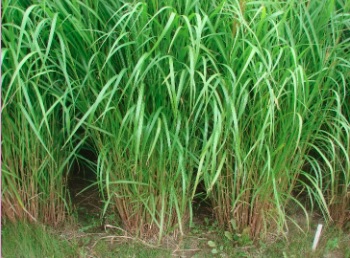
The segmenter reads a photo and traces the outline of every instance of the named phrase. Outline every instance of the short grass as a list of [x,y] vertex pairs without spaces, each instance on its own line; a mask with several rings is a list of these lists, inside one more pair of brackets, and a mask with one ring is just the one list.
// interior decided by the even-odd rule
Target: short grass
[[140,257],[144,258],[171,257],[247,257],[322,257],[342,258],[350,256],[350,233],[331,226],[324,228],[317,250],[312,253],[311,248],[315,226],[307,233],[291,230],[287,238],[272,235],[263,240],[258,240],[253,243],[247,236],[240,235],[240,237],[233,239],[228,238],[226,232],[218,229],[217,223],[205,218],[201,224],[197,224],[184,236],[176,240],[168,235],[162,246],[153,246],[151,242],[144,242],[135,238],[120,235],[113,231],[94,233],[84,233],[78,228],[52,231],[42,226],[22,223],[18,224],[7,223],[3,226],[2,237],[2,257],[110,257]]
[[12,258],[51,257],[77,257],[77,246],[74,241],[72,242],[66,240],[55,234],[43,226],[23,223],[7,223],[2,226],[2,241],[1,245],[2,251],[2,257],[7,258]]

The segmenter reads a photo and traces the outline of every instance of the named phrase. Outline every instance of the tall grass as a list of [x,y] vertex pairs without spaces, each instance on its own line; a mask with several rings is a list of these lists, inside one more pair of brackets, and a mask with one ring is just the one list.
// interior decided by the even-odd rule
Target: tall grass
[[59,61],[60,45],[56,43],[57,38],[56,27],[58,22],[57,15],[48,18],[38,6],[31,6],[26,9],[16,6],[12,6],[12,1],[5,2],[3,7],[2,28],[3,47],[2,52],[2,182],[2,210],[4,217],[14,221],[21,219],[28,219],[32,221],[42,221],[52,224],[57,225],[65,221],[69,205],[66,192],[66,176],[74,151],[79,145],[64,144],[69,131],[72,107],[69,103],[68,88],[64,88],[65,80]]
[[118,214],[127,230],[139,236],[157,235],[160,240],[164,234],[174,231],[184,235],[186,226],[193,216],[193,200],[198,192],[198,186],[204,184],[207,197],[211,200],[214,213],[221,226],[234,230],[248,232],[254,237],[270,229],[285,230],[289,215],[286,210],[291,202],[306,210],[299,196],[308,196],[311,207],[321,211],[326,220],[333,219],[343,224],[348,215],[350,174],[349,147],[349,41],[346,36],[350,24],[349,7],[345,1],[162,1],[48,1],[30,7],[10,1],[4,3],[3,96],[3,153],[4,207],[35,218],[45,202],[64,211],[65,179],[72,160],[86,139],[93,143],[98,155],[96,181],[105,199],[104,213],[111,209]]
[[[277,226],[281,232],[286,224],[286,204],[291,201],[303,207],[293,193],[300,186],[305,190],[312,204],[317,206],[322,212],[325,219],[329,219],[329,208],[332,201],[340,197],[344,206],[349,185],[349,161],[348,150],[349,121],[340,107],[347,104],[343,96],[347,95],[348,63],[343,57],[349,44],[346,39],[341,42],[343,26],[348,23],[348,16],[336,12],[334,2],[322,2],[315,1],[302,3],[290,1],[286,2],[260,2],[247,2],[242,9],[237,2],[225,4],[223,11],[228,14],[216,28],[224,28],[233,13],[234,37],[223,40],[233,52],[228,55],[226,49],[219,54],[228,61],[226,69],[230,86],[224,94],[221,106],[217,120],[214,119],[215,132],[208,139],[208,145],[212,147],[201,157],[206,168],[212,166],[212,173],[203,173],[203,177],[209,191],[214,187],[213,196],[214,206],[217,206],[217,217],[221,223],[237,230],[246,229],[253,236],[270,226]],[[227,31],[222,35],[229,35],[230,29],[226,27]]]

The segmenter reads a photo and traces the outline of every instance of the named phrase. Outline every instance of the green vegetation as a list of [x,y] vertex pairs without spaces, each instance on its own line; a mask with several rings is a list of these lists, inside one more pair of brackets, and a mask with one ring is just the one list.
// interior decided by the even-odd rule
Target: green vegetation
[[[133,237],[144,238],[156,237],[159,244],[168,233],[184,236],[194,219],[194,202],[200,195],[208,199],[219,226],[231,236],[242,234],[251,239],[267,236],[269,232],[285,235],[290,220],[296,222],[288,211],[288,207],[298,206],[308,220],[308,211],[319,211],[326,222],[333,221],[342,227],[350,220],[350,93],[348,84],[350,80],[350,5],[346,0],[282,1],[243,1],[233,0],[211,1],[111,1],[107,0],[81,1],[21,1],[5,0],[2,6],[2,212],[4,220],[17,221],[28,220],[58,226],[71,217],[73,207],[68,193],[67,182],[76,159],[86,163],[97,172],[93,186],[98,186],[104,201],[101,218],[111,213]],[[97,161],[87,160],[79,151],[87,146],[97,155]]]
[[9,223],[4,227],[2,229],[2,257],[12,258],[27,257],[58,257],[76,257],[77,251],[77,246],[75,243],[66,241],[47,229],[41,226],[19,223],[15,224]]
[[350,248],[348,244],[350,240],[350,235],[343,232],[333,227],[325,228],[316,252],[311,252],[311,246],[314,232],[304,234],[295,232],[288,235],[288,239],[271,234],[269,239],[259,240],[255,245],[248,239],[229,239],[223,231],[219,230],[216,223],[210,224],[197,225],[183,238],[175,240],[168,237],[161,246],[152,246],[137,239],[129,239],[125,236],[109,233],[80,233],[68,227],[64,230],[54,231],[37,225],[20,224],[6,224],[2,232],[2,257],[8,258],[15,257],[53,257],[57,258],[76,257],[119,257],[132,258],[139,257],[146,258],[181,257],[203,258],[208,257],[241,257],[298,257],[302,256],[309,257],[350,257]]

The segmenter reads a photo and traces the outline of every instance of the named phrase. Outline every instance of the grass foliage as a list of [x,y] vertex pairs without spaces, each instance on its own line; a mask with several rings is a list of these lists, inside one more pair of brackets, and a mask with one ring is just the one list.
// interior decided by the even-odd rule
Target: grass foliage
[[22,257],[77,257],[77,244],[69,242],[55,235],[43,226],[35,225],[31,225],[23,223],[16,223],[14,224],[7,224],[2,230],[2,246],[1,253],[3,257],[13,258]]
[[186,226],[193,216],[192,204],[199,185],[203,184],[219,224],[234,231],[249,231],[254,238],[272,227],[283,232],[288,220],[287,206],[291,202],[305,210],[306,204],[300,201],[302,196],[307,198],[312,208],[320,210],[326,220],[335,220],[342,225],[349,219],[350,151],[350,97],[348,84],[350,77],[349,4],[344,0],[286,1],[243,1],[234,0],[212,1],[37,1],[33,3],[8,0],[3,2],[2,97],[2,156],[2,206],[5,217],[14,220],[26,218],[57,224],[63,220],[71,206],[66,191],[66,180],[71,166],[84,142],[92,143],[97,154],[96,183],[105,197],[104,212],[114,210],[122,220],[126,229],[137,236],[163,235],[173,230],[183,234]]

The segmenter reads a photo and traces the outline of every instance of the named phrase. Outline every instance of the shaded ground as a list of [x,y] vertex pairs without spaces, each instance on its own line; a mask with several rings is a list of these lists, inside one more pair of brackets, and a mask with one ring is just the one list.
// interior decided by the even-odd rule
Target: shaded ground
[[91,187],[92,178],[85,178],[80,175],[76,175],[71,177],[69,181],[69,189],[73,205],[74,212],[76,215],[76,220],[81,232],[102,232],[103,226],[103,221],[101,217],[101,212],[103,207],[103,203],[97,185]]
[[[350,232],[342,232],[332,227],[324,229],[317,252],[311,252],[314,231],[320,218],[316,213],[312,218],[310,234],[303,234],[291,225],[287,238],[272,234],[268,235],[266,239],[259,240],[254,243],[246,236],[242,236],[238,239],[232,239],[219,229],[211,213],[210,206],[206,202],[198,203],[195,213],[194,222],[195,226],[182,237],[171,235],[165,237],[160,247],[155,245],[155,239],[141,240],[130,235],[121,228],[114,222],[106,223],[100,216],[103,203],[96,186],[83,191],[92,181],[77,176],[70,179],[70,189],[76,213],[77,221],[74,225],[60,232],[60,237],[78,246],[78,257],[165,257],[242,257],[305,257],[346,258],[350,257]],[[305,219],[302,213],[293,210],[295,219],[302,225]],[[111,221],[118,221],[110,213]]]

